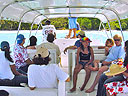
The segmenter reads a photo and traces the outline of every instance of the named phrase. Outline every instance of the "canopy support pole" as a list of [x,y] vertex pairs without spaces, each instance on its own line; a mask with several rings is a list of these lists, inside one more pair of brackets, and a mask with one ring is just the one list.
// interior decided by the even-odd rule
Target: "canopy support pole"
[[36,36],[38,30],[41,24],[39,23],[38,27],[36,31],[35,36]]
[[[3,13],[3,11],[9,6],[16,3],[20,1],[14,1],[14,2],[10,2],[10,3],[4,6],[0,12],[0,17],[2,19],[2,13]],[[20,2],[21,2],[21,1]]]
[[117,11],[113,9],[107,9],[110,10],[116,14],[118,22],[119,22],[119,26],[120,26],[121,33],[123,40],[124,41],[125,41],[122,30],[121,21],[120,23],[120,18]]
[[108,33],[107,35],[106,29],[102,21],[101,23],[102,25],[108,38],[109,38]]
[[108,38],[109,38],[108,33],[107,35],[106,29],[102,21],[100,22],[99,31],[101,30],[101,25],[102,25]]
[[102,21],[101,23],[100,21],[99,30],[101,30]]
[[34,23],[35,19],[40,16],[44,14],[40,14],[36,16],[35,16],[32,22],[31,28],[30,31],[29,38],[31,35],[32,30]]

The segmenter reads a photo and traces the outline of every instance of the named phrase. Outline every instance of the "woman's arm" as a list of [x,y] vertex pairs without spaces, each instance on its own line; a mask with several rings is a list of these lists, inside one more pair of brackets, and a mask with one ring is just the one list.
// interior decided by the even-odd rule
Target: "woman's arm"
[[104,49],[106,47],[104,46],[98,46],[98,49]]
[[106,57],[109,53],[109,47],[105,47],[105,55]]
[[34,46],[28,46],[27,49],[36,49],[36,47]]
[[79,64],[79,54],[81,49],[79,48],[81,47],[78,47],[77,52],[76,63]]

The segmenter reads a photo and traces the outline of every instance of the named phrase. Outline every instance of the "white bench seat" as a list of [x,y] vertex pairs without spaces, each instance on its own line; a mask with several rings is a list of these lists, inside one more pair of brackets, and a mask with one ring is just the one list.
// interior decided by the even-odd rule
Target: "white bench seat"
[[5,86],[0,86],[0,90],[7,90],[5,91],[9,92],[9,96],[66,96],[65,87],[65,82],[61,81],[59,81],[58,88],[36,88],[33,90],[31,90],[27,87],[19,87]]

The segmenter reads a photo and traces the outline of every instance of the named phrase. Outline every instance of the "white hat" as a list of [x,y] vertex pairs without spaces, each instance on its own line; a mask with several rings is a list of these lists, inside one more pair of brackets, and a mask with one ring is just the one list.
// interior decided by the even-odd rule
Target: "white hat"
[[43,59],[44,58],[48,56],[49,54],[48,48],[47,50],[46,48],[41,46],[39,49],[38,47],[35,57],[38,57],[39,53]]

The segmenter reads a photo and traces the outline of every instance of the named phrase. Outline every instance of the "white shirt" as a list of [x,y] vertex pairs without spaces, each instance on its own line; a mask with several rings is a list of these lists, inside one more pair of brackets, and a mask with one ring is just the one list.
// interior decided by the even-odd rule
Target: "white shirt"
[[43,37],[43,42],[47,41],[47,37],[49,33],[50,33],[54,34],[56,30],[54,26],[55,25],[46,25],[44,26],[43,27],[42,33]]
[[68,78],[69,77],[68,74],[67,74],[58,67],[58,65],[54,64],[49,64],[47,65],[30,65],[28,69],[28,83],[29,87],[44,88],[57,88],[57,79],[61,81],[66,81]]
[[0,79],[10,79],[10,80],[14,78],[14,75],[11,70],[10,65],[13,65],[13,63],[12,63],[5,58],[5,52],[4,51],[0,51]]
[[36,49],[27,49],[28,57],[32,60],[34,57],[36,53]]

